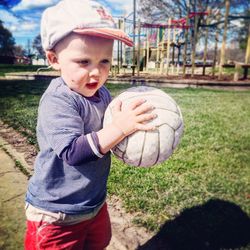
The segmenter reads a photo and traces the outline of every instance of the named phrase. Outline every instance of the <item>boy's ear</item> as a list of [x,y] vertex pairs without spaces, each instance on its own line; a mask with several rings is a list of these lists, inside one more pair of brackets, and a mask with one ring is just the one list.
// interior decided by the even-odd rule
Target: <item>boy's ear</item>
[[51,51],[46,51],[46,56],[50,65],[56,70],[60,70],[60,67],[57,56],[55,52],[50,50]]

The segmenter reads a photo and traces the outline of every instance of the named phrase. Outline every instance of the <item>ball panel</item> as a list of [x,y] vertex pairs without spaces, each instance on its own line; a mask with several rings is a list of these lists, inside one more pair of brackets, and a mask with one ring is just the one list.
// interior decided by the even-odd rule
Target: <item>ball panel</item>
[[175,139],[173,145],[173,149],[175,149],[179,143],[180,141],[180,139],[183,133],[184,128],[184,124],[182,123],[181,123],[179,128],[175,131]]
[[128,137],[125,138],[118,144],[112,149],[113,153],[117,155],[119,157],[123,157],[127,149],[128,143]]
[[[125,99],[127,99],[131,98],[135,96],[139,97],[142,96],[146,96],[147,94],[153,96],[155,95],[160,96],[168,96],[165,92],[159,89],[151,87],[143,86],[139,86],[141,87],[133,87],[128,89],[120,94],[119,97],[120,98],[124,100]],[[169,98],[174,102],[175,102],[171,97]]]
[[145,143],[146,132],[142,131],[139,131],[129,136],[128,145],[124,156],[127,160],[129,164],[136,166],[137,166],[140,164],[143,150],[143,146]]
[[176,104],[175,100],[170,96],[163,91],[155,88],[145,87],[134,87],[130,88],[120,94],[115,98],[118,98],[123,101],[124,100],[129,100],[132,98],[141,98],[143,95],[143,99],[145,97],[156,97],[166,99],[168,99],[170,103],[171,102],[175,104]]
[[159,148],[160,152],[159,153],[159,157],[158,161],[159,163],[164,161],[170,157],[173,151],[173,146],[175,134],[175,132],[171,127],[166,124],[165,124],[160,127],[159,128],[159,135],[160,133],[159,140]]
[[176,113],[166,110],[158,109],[154,109],[153,112],[158,115],[157,116],[154,120],[150,121],[149,124],[152,124],[158,127],[164,124],[167,124],[175,130],[179,127],[182,122],[179,115]]
[[144,145],[143,149],[142,154],[140,165],[145,167],[154,165],[157,163],[159,155],[159,134],[158,130],[154,130],[156,131],[151,131],[146,133]]
[[[175,103],[170,100],[167,99],[165,95],[165,97],[156,95],[152,95],[148,94],[149,95],[141,95],[141,97],[147,101],[147,103],[152,105],[157,109],[163,109],[171,111],[177,113],[179,113],[179,111]],[[127,108],[128,105],[135,100],[136,100],[140,97],[136,96],[125,99],[121,99],[119,96],[119,99],[123,102],[122,109]],[[113,105],[112,103],[111,106]]]

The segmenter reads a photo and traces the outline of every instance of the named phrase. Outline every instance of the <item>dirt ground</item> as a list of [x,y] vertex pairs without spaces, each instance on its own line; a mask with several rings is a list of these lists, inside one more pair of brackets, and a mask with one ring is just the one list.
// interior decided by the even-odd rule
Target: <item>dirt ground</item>
[[[184,78],[182,74],[177,75],[175,74],[167,74],[169,75],[164,74],[154,73],[150,73],[140,72],[139,76],[138,77],[136,72],[135,74],[136,75],[131,77],[131,73],[122,73],[121,69],[121,73],[116,75],[116,77],[121,79],[124,78],[131,78],[135,79],[140,78],[147,80],[147,79],[160,80],[181,80],[186,81],[184,80],[202,81],[202,80],[206,81],[219,82],[217,83],[226,82],[224,81],[229,82],[234,81],[234,75],[232,74],[223,74],[223,75],[219,81],[217,74],[213,76],[210,72],[205,75],[202,75],[202,68],[197,68],[194,76],[191,76],[191,74],[187,72]],[[236,83],[240,84],[243,83],[249,83],[250,77],[248,73],[247,79],[243,79],[243,76],[239,77],[239,79]]]
[[[140,246],[144,244],[153,236],[152,233],[148,232],[143,228],[137,227],[132,223],[133,215],[126,213],[122,206],[121,200],[117,197],[108,197],[108,203],[111,220],[112,228],[112,234],[113,234],[111,242],[107,250],[131,250],[136,249]],[[28,171],[32,174],[32,167],[37,153],[37,149],[26,141],[25,137],[4,123],[0,122],[0,136],[14,148],[17,152],[22,154],[29,168]],[[24,201],[20,200],[18,201],[21,203]],[[11,156],[15,159],[14,155]]]

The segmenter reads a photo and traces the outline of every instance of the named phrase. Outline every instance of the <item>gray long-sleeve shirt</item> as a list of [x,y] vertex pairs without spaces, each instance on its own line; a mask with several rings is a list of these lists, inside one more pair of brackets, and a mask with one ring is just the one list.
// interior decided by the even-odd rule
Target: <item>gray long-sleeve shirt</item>
[[99,152],[98,143],[98,138],[95,133],[102,128],[102,124],[104,113],[111,99],[109,92],[103,85],[98,91],[98,96],[87,98],[69,89],[62,78],[55,78],[52,82],[41,98],[38,112],[37,131],[37,138],[40,150],[35,162],[35,171],[29,182],[28,189],[26,196],[26,201],[34,206],[53,212],[62,212],[70,214],[88,213],[102,203],[106,196],[106,187],[110,166],[110,153],[103,155]]

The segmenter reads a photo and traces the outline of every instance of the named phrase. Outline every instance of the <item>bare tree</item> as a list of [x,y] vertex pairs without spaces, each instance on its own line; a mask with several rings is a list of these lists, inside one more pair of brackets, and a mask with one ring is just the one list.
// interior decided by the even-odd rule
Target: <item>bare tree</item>
[[32,48],[35,50],[38,57],[45,59],[45,54],[41,44],[41,37],[39,33],[34,39],[32,43]]
[[3,23],[0,19],[0,55],[5,56],[13,56],[14,54],[14,49],[15,41],[13,37],[11,32],[3,26]]
[[[188,6],[189,6],[191,12],[205,12],[209,6],[212,11],[211,15],[218,13],[218,9],[223,11],[225,4],[225,0],[174,0],[176,1],[168,0],[140,0],[138,4],[138,11],[141,18],[148,21],[157,22],[163,21],[170,17],[175,18],[179,18],[187,16]],[[236,14],[243,13],[250,8],[250,2],[247,0],[231,0],[231,5],[230,14]]]

